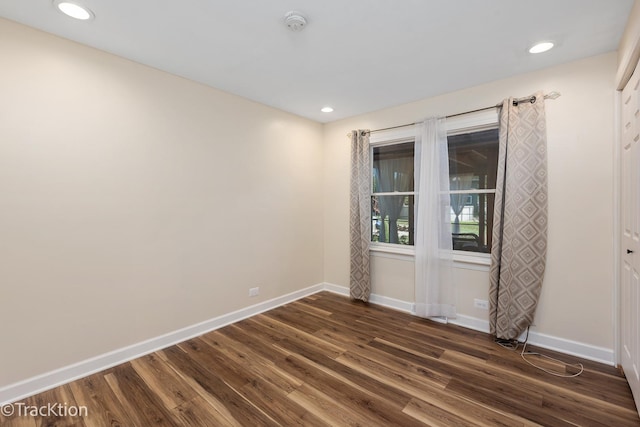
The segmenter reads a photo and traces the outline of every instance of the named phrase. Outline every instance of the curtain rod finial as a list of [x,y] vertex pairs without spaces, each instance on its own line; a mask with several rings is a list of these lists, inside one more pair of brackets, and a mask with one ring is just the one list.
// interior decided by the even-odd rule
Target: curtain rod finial
[[545,96],[545,98],[550,99],[556,99],[561,96],[561,93],[560,93],[556,91],[553,91],[549,93]]

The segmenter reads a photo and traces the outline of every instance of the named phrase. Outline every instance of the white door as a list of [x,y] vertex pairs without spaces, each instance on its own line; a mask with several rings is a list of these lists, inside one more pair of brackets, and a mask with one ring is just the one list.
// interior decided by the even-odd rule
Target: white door
[[640,409],[640,331],[639,327],[640,293],[640,134],[640,69],[636,66],[636,70],[622,92],[622,101],[621,198],[621,251],[620,326],[621,364],[634,396],[636,407]]

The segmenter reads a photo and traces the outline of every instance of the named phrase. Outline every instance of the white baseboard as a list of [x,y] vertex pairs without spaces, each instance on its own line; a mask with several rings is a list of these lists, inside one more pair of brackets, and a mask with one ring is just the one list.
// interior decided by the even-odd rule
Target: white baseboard
[[[613,349],[604,348],[584,343],[557,337],[530,330],[528,341],[529,344],[594,361],[612,366],[615,366],[615,355]],[[489,333],[489,324],[488,320],[480,319],[463,315],[459,315],[454,319],[449,319],[449,323],[457,325],[482,332]],[[519,337],[520,342],[526,340],[526,332]]]
[[612,366],[616,365],[614,350],[606,348],[566,339],[552,336],[531,330],[528,342],[533,345],[567,354],[605,364]]
[[464,327],[470,329],[482,332],[489,333],[489,322],[486,320],[464,315],[458,314],[455,319],[448,319],[448,323]]
[[266,301],[178,330],[138,343],[116,350],[70,365],[0,388],[0,406],[53,388],[98,372],[198,336],[222,327],[321,291],[325,289],[324,283],[320,283],[295,292]]
[[[605,364],[615,366],[615,355],[612,349],[605,348],[540,333],[531,329],[528,342],[533,345]],[[371,293],[370,302],[409,313],[415,315],[415,304],[410,302],[395,299]],[[455,319],[448,319],[448,323],[483,332],[489,333],[489,324],[488,320],[458,314]],[[349,289],[345,287],[333,284],[325,283],[325,290],[348,296],[349,294]],[[442,323],[445,322],[440,319],[432,319],[437,322]],[[522,342],[525,338],[524,333],[520,338]]]
[[[324,290],[342,295],[349,296],[349,288],[329,283],[321,283],[217,317],[188,327],[70,365],[0,388],[0,406],[50,389],[81,378],[198,336],[222,327]],[[612,350],[531,331],[528,342],[541,347],[615,366],[614,351]],[[415,314],[415,303],[404,301],[372,293],[370,300],[371,304],[376,304],[412,314]],[[456,319],[450,319],[449,323],[484,332],[489,332],[489,321],[459,314]]]
[[[415,305],[416,304],[376,294],[371,294],[369,300],[370,303],[376,304],[412,314],[415,314]],[[329,283],[324,283],[324,290],[339,294],[345,296],[350,296],[349,288]]]

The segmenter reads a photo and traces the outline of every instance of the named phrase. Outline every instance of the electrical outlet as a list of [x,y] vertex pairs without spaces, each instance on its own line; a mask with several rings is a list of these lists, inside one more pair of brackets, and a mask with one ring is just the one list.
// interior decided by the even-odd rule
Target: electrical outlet
[[249,288],[249,295],[250,297],[254,297],[259,295],[259,287]]
[[474,299],[474,307],[479,308],[484,310],[488,310],[489,308],[489,302],[486,300]]

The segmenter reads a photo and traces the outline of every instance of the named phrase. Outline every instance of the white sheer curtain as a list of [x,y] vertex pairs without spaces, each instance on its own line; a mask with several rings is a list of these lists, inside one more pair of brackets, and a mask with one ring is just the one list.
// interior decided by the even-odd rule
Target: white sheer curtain
[[430,118],[417,125],[415,152],[416,196],[415,210],[416,218],[415,251],[415,283],[416,315],[423,317],[443,317],[452,318],[456,316],[455,298],[456,294],[454,287],[452,262],[451,209],[449,187],[448,151],[445,122],[445,118]]

